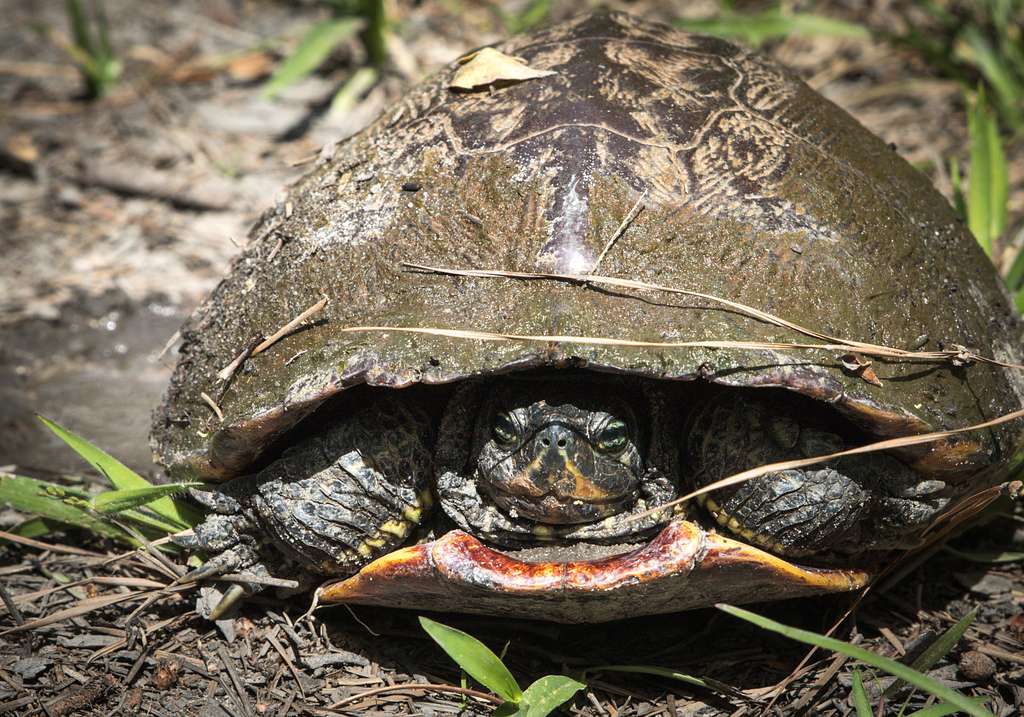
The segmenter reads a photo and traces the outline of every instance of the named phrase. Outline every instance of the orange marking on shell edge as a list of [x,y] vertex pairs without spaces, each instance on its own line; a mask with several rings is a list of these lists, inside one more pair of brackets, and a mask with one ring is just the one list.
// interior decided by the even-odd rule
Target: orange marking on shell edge
[[868,583],[871,576],[862,570],[826,568],[808,568],[799,566],[758,548],[717,533],[708,533],[708,553],[702,561],[702,569],[713,569],[717,567],[740,563],[755,564],[772,571],[780,578],[828,591],[843,591],[862,587]]
[[859,570],[805,568],[720,534],[708,533],[691,521],[673,521],[648,544],[631,552],[596,560],[528,563],[488,548],[474,537],[456,529],[437,540],[403,549],[376,559],[351,578],[325,586],[320,598],[326,603],[369,599],[374,602],[405,594],[410,588],[432,594],[456,594],[460,589],[483,590],[504,594],[535,595],[557,593],[566,596],[627,591],[663,581],[691,581],[706,586],[721,572],[726,579],[731,573],[744,581],[758,575],[799,588],[792,593],[839,592],[863,587],[871,575]]

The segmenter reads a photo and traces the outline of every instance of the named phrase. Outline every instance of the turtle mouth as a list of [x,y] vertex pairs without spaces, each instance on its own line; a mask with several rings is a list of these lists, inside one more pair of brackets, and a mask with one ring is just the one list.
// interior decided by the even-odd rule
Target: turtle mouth
[[592,466],[587,468],[585,463],[578,465],[577,458],[562,447],[542,451],[531,461],[506,479],[498,479],[489,472],[484,473],[482,487],[490,499],[513,518],[524,518],[542,525],[576,525],[594,522],[622,512],[636,498],[634,484],[607,485],[594,478]]
[[722,602],[752,602],[851,590],[867,585],[871,574],[862,570],[801,566],[732,538],[709,530],[692,521],[677,517],[651,540],[639,545],[612,545],[581,548],[580,544],[537,547],[500,552],[461,530],[452,530],[436,540],[397,550],[374,561],[350,578],[326,585],[320,595],[322,601],[494,614],[530,618],[539,614],[563,622],[600,622],[643,614],[668,613]]
[[535,495],[521,495],[494,485],[487,486],[490,498],[505,511],[513,516],[520,516],[542,524],[561,525],[568,525],[589,523],[620,513],[632,499],[633,495],[588,495],[585,499],[572,492],[566,493],[558,489],[558,484],[552,481],[552,487],[545,492]]

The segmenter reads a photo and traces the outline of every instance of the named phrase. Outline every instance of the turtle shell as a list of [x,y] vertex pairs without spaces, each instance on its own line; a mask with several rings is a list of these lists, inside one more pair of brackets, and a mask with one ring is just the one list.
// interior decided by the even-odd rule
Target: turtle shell
[[[156,456],[175,477],[220,481],[245,473],[265,449],[332,396],[359,384],[400,388],[416,383],[437,384],[527,368],[573,366],[673,380],[702,380],[737,386],[779,386],[828,402],[859,426],[882,438],[968,425],[1018,409],[1024,399],[1022,373],[996,365],[875,359],[878,386],[847,368],[836,351],[596,344],[564,337],[600,337],[646,342],[809,342],[807,337],[709,301],[642,291],[600,290],[580,282],[455,276],[411,270],[406,263],[454,268],[606,275],[688,289],[749,305],[830,335],[901,348],[960,344],[1005,362],[1021,363],[1023,329],[989,261],[939,193],[891,148],[788,71],[721,40],[692,35],[617,14],[595,14],[504,42],[498,49],[552,75],[462,91],[451,88],[456,62],[410,93],[364,132],[324,151],[316,167],[262,217],[230,272],[184,327],[180,358],[152,431]],[[1005,426],[906,452],[914,468],[970,488],[1020,458],[1021,428]],[[436,328],[564,338],[545,341],[493,340],[382,330],[347,330],[363,326]],[[325,297],[327,302],[308,324],[225,372],[257,339],[269,335]],[[599,264],[597,258],[638,202],[642,203]],[[224,417],[217,417],[203,394],[215,400]]]

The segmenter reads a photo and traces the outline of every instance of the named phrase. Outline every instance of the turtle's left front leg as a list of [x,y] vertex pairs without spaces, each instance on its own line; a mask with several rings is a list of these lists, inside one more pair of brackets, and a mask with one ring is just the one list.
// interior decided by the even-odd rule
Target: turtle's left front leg
[[214,513],[193,530],[195,535],[177,540],[183,546],[210,554],[208,564],[189,576],[195,578],[240,571],[284,577],[352,574],[373,559],[397,548],[409,538],[433,503],[429,483],[432,471],[431,434],[428,418],[395,390],[383,390],[371,404],[357,408],[329,427],[302,440],[256,474],[232,480],[200,499]]

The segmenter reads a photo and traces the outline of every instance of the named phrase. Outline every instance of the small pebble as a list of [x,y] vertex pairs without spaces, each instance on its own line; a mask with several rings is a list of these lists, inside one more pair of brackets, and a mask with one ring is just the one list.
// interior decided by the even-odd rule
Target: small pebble
[[995,673],[996,669],[995,663],[990,657],[983,653],[975,650],[965,651],[960,657],[959,662],[959,671],[962,677],[975,683],[984,684],[989,682]]

